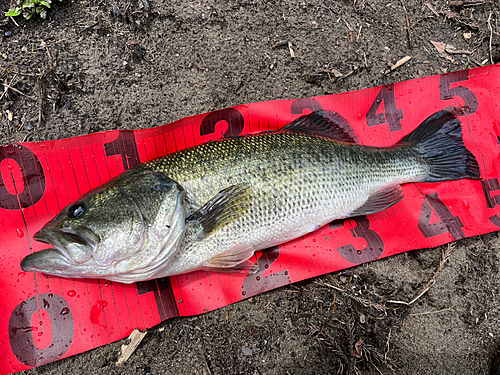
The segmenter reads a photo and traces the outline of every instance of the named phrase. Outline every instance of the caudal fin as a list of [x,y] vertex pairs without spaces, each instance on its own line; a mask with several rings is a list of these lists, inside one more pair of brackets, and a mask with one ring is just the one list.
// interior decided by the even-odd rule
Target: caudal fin
[[460,120],[453,114],[445,110],[443,110],[434,114],[428,118],[416,129],[401,140],[400,143],[410,143],[430,167],[424,182],[434,182],[466,178],[471,179],[480,179],[480,171],[479,166],[475,157],[465,146],[462,137],[462,126]]

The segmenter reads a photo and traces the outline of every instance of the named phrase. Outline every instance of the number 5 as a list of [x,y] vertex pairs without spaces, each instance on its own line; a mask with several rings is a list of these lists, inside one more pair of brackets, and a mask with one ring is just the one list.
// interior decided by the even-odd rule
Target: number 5
[[469,70],[464,70],[441,75],[440,80],[440,100],[449,100],[457,96],[461,97],[465,103],[463,107],[452,107],[452,106],[445,108],[454,112],[459,116],[469,115],[474,113],[478,108],[478,102],[477,98],[473,92],[467,88],[462,86],[457,86],[451,89],[450,86],[452,83],[469,80],[468,79]]

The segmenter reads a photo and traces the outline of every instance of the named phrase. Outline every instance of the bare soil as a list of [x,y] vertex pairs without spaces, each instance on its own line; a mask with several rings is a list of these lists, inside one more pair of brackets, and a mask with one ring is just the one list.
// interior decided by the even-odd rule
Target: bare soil
[[[0,81],[11,85],[0,100],[0,143],[36,141],[71,137],[109,129],[150,128],[187,116],[244,103],[273,99],[307,97],[366,88],[500,61],[500,3],[496,0],[433,0],[429,2],[413,0],[297,0],[283,1],[65,0],[54,3],[46,20],[16,18],[17,24],[0,16],[0,50],[8,59],[0,58]],[[500,347],[499,233],[459,241],[430,289],[410,307],[387,300],[411,301],[433,276],[447,247],[411,252],[275,290],[200,316],[172,319],[152,328],[131,358],[118,369],[115,365],[122,341],[34,369],[26,374],[282,374],[489,374]],[[472,54],[440,55],[430,40],[448,44]],[[412,60],[388,74],[384,74],[388,67],[408,54]],[[0,9],[5,12],[15,1],[1,0]],[[364,298],[379,301],[380,305],[366,305]],[[410,41],[403,3],[406,7],[411,33]],[[291,56],[287,42],[291,42],[296,56]],[[346,294],[324,283],[346,290]]]

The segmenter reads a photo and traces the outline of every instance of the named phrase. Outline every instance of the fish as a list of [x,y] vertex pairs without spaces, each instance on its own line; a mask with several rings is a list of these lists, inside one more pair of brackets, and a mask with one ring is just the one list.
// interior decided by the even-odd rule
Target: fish
[[256,264],[250,260],[255,252],[301,237],[335,220],[376,213],[395,205],[405,197],[402,185],[415,182],[436,182],[461,179],[480,179],[480,169],[476,159],[463,142],[461,121],[451,112],[444,110],[433,114],[392,147],[374,147],[359,144],[359,138],[337,112],[320,110],[303,116],[278,130],[213,141],[140,164],[72,203],[33,236],[37,239],[54,247],[26,256],[21,263],[22,270],[75,278],[100,278],[126,283],[130,283],[202,270],[222,272],[255,272]]

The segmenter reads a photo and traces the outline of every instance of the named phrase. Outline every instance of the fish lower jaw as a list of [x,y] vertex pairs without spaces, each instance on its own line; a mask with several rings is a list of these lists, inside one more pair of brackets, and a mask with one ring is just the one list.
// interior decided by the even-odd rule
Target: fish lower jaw
[[21,267],[23,271],[34,272],[40,272],[52,274],[56,271],[63,271],[73,264],[77,264],[73,262],[70,263],[67,257],[62,254],[60,250],[53,248],[51,249],[47,249],[36,252],[25,257],[21,262]]

